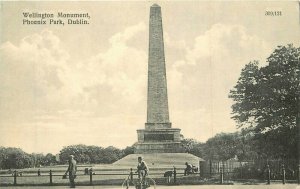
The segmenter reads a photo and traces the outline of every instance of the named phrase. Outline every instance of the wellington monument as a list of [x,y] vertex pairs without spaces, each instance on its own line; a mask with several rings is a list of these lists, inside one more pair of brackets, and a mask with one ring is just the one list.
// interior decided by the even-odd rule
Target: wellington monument
[[164,50],[163,31],[162,24],[161,7],[155,4],[150,7],[149,36],[149,44],[148,67],[148,85],[147,108],[147,122],[145,125],[145,129],[141,129],[137,130],[138,138],[138,143],[136,147],[135,153],[176,153],[183,152],[180,140],[180,129],[171,127],[171,123],[169,119],[168,99],[167,88],[167,84],[165,60]]
[[151,168],[156,167],[164,167],[169,168],[174,166],[178,168],[185,168],[185,162],[188,162],[194,165],[198,165],[200,161],[205,161],[201,158],[185,152],[181,144],[180,129],[172,127],[169,117],[166,70],[164,50],[163,31],[162,24],[161,7],[155,4],[150,7],[149,36],[149,44],[148,67],[148,85],[147,108],[147,121],[145,124],[145,129],[137,129],[138,141],[135,147],[134,154],[130,154],[114,163],[114,165],[134,167],[139,156],[142,156]]

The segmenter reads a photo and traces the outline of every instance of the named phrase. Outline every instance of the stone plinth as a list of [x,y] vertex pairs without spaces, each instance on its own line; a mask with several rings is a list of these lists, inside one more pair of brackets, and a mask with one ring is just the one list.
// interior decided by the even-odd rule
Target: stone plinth
[[166,129],[171,128],[171,125],[173,124],[169,123],[145,123],[145,127],[147,130],[156,129]]
[[136,149],[135,153],[178,153],[183,152],[183,151],[180,140],[180,129],[171,128],[169,129],[161,129],[149,130],[145,129],[137,130],[138,136],[138,144],[136,145]]
[[182,153],[183,151],[182,147],[180,142],[166,142],[156,143],[150,142],[152,143],[142,143],[137,145],[135,151],[135,153],[145,154],[146,153]]

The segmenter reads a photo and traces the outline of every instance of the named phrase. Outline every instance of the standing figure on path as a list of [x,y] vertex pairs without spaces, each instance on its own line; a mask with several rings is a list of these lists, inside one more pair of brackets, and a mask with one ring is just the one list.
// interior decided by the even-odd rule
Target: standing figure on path
[[67,170],[65,174],[66,176],[68,172],[69,174],[70,188],[75,188],[75,181],[74,181],[76,177],[76,173],[77,169],[76,162],[74,159],[74,156],[72,155],[70,155],[69,160],[69,165]]
[[149,170],[147,164],[143,161],[142,157],[138,157],[138,164],[137,169],[138,177],[139,177],[141,181],[145,179],[145,178],[148,174]]

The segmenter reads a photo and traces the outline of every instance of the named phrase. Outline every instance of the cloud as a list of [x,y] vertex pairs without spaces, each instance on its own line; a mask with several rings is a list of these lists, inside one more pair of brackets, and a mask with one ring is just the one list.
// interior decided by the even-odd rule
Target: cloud
[[[220,61],[224,60],[220,58],[230,59],[234,62],[236,58],[262,58],[269,49],[269,48],[265,41],[259,38],[258,36],[249,34],[246,28],[240,25],[234,25],[214,24],[211,28],[202,35],[196,37],[194,45],[192,49],[189,49],[186,57],[187,63],[191,64],[195,64],[195,62],[201,58],[212,58]],[[236,64],[240,65],[239,63],[235,62]]]
[[[110,47],[106,50],[99,53],[82,61],[71,61],[72,52],[66,51],[63,43],[52,31],[46,30],[23,38],[19,44],[8,42],[1,44],[1,70],[0,95],[0,130],[7,133],[0,141],[0,145],[13,145],[18,146],[20,141],[26,140],[26,135],[16,135],[21,138],[14,142],[8,139],[16,134],[15,130],[21,130],[33,139],[28,141],[24,147],[29,151],[37,150],[35,145],[36,137],[43,135],[40,128],[52,128],[49,134],[53,138],[62,138],[67,128],[82,130],[76,134],[80,138],[84,138],[83,134],[95,125],[99,126],[97,132],[105,130],[106,134],[112,131],[113,127],[126,129],[127,125],[138,127],[136,123],[124,121],[125,118],[132,114],[140,115],[145,113],[146,91],[147,56],[145,51],[128,45],[128,41],[137,34],[145,30],[145,24],[140,23],[114,35],[109,39]],[[98,145],[110,143],[104,138],[99,141],[99,136],[94,135],[88,140],[100,142]],[[63,139],[61,145],[66,145],[67,139]],[[80,127],[76,122],[82,123]],[[41,145],[37,148],[42,150]],[[132,135],[137,135],[133,131]],[[96,125],[95,120],[99,121]]]
[[170,48],[175,45],[185,55],[169,66],[168,73],[170,108],[174,112],[174,116],[170,115],[175,127],[182,128],[184,136],[196,138],[203,142],[217,133],[226,131],[230,132],[236,130],[234,121],[230,119],[231,105],[232,103],[228,96],[230,90],[235,84],[244,65],[253,60],[260,60],[263,64],[266,58],[271,52],[272,49],[266,42],[255,35],[250,34],[246,28],[240,25],[235,25],[215,24],[203,34],[196,37],[193,44],[189,46],[182,41],[174,42],[174,39],[168,39],[166,45]]
[[52,111],[56,112],[67,109],[75,109],[84,106],[93,106],[93,103],[102,101],[101,99],[109,98],[114,93],[118,99],[133,102],[137,102],[141,100],[142,93],[141,86],[146,78],[146,71],[145,67],[146,61],[146,55],[144,51],[136,49],[127,45],[127,41],[137,33],[146,29],[143,23],[128,28],[123,31],[112,36],[109,40],[111,45],[109,49],[85,60],[81,62],[70,62],[70,53],[65,51],[59,38],[50,31],[46,30],[38,34],[34,34],[23,38],[19,46],[8,42],[1,46],[1,52],[3,56],[1,73],[4,77],[0,85],[7,90],[1,92],[2,105],[17,107],[12,102],[28,101],[28,106],[23,108],[34,109],[39,109],[42,111]]
[[7,42],[1,45],[1,67],[0,72],[1,76],[1,83],[0,85],[2,89],[0,93],[0,105],[1,117],[4,116],[13,118],[22,115],[27,116],[31,115],[31,110],[39,104],[40,100],[42,101],[52,94],[64,87],[64,84],[60,78],[65,71],[66,67],[65,63],[69,57],[68,53],[60,48],[60,41],[51,31],[44,31],[39,34],[36,34],[23,38],[19,45],[17,46],[9,42]]
[[[130,145],[136,141],[136,129],[143,128],[146,120],[147,62],[147,49],[137,48],[132,41],[147,29],[144,23],[139,23],[112,35],[108,40],[109,46],[106,50],[100,51],[92,56],[78,60],[71,59],[73,52],[68,52],[64,46],[64,41],[51,31],[47,30],[23,38],[18,45],[7,42],[1,45],[1,57],[0,72],[1,76],[0,107],[0,133],[8,133],[0,139],[0,145],[9,146],[20,146],[29,152],[34,151],[45,151],[42,141],[54,139],[57,143],[48,146],[47,151],[56,152],[63,146],[78,143],[90,144],[106,146],[113,145],[120,147]],[[230,118],[230,111],[231,102],[228,98],[229,91],[236,82],[242,67],[251,60],[256,59],[263,61],[269,55],[270,49],[267,43],[258,37],[249,33],[246,28],[238,25],[231,25],[215,24],[210,29],[196,37],[192,45],[188,44],[183,40],[172,39],[165,33],[167,74],[169,99],[170,119],[174,128],[181,128],[185,137],[192,138],[204,141],[218,132],[235,131],[235,124]]]
[[[145,85],[147,76],[147,54],[142,50],[127,45],[128,41],[138,33],[142,32],[146,29],[145,24],[139,22],[139,24],[126,29],[122,32],[116,34],[109,39],[111,46],[106,52],[102,52],[91,58],[85,63],[85,69],[89,70],[91,73],[86,75],[92,75],[100,79],[96,82],[89,85],[85,85],[84,89],[88,96],[100,105],[104,103],[108,103],[105,109],[108,107],[112,108],[112,111],[121,110],[123,109],[128,112],[136,111],[136,108],[140,107],[142,100],[145,100],[146,93],[146,89]],[[110,114],[114,112],[108,110]],[[96,78],[90,80],[97,80]]]

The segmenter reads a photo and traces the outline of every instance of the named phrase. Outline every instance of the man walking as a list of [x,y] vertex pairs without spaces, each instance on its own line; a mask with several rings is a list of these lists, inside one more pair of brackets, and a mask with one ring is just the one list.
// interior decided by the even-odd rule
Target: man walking
[[74,181],[76,177],[76,173],[77,169],[76,162],[74,159],[74,156],[72,155],[70,155],[69,160],[69,165],[67,170],[65,174],[66,176],[68,172],[69,174],[70,188],[75,188],[75,181]]

